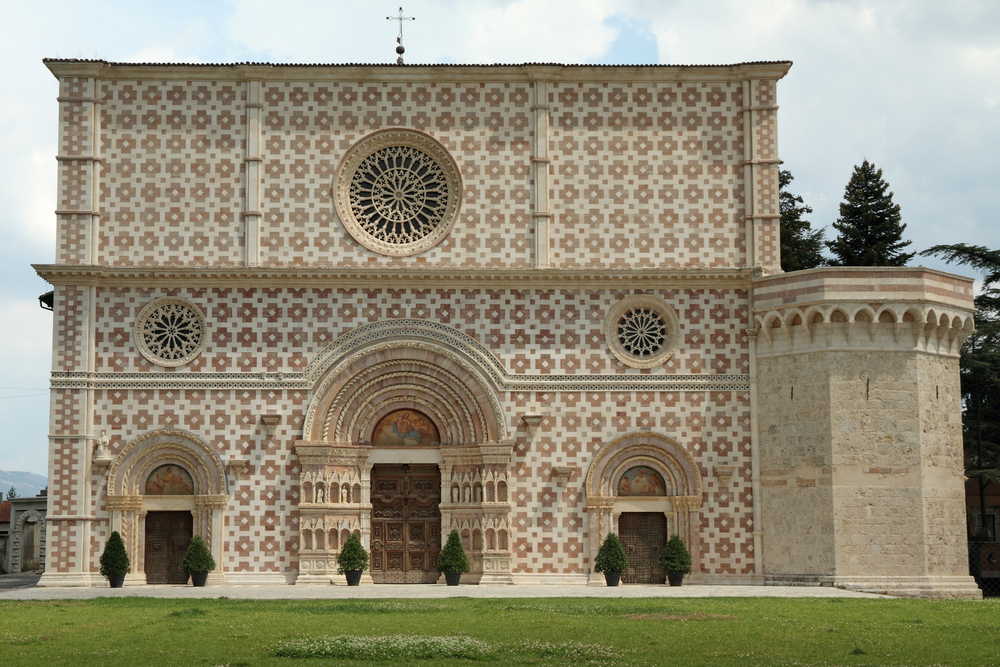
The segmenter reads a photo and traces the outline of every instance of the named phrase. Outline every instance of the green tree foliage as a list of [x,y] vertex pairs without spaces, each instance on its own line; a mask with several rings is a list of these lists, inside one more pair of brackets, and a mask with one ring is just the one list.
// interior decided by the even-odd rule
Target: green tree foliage
[[439,572],[452,573],[462,573],[469,572],[470,568],[470,564],[463,548],[458,531],[453,529],[450,533],[446,543],[439,554],[438,559],[437,568]]
[[100,558],[100,575],[108,577],[129,573],[131,568],[124,543],[118,531],[113,531]]
[[888,184],[882,179],[882,171],[866,160],[860,166],[856,166],[845,191],[844,200],[840,205],[840,216],[833,226],[838,233],[836,238],[825,243],[835,257],[830,263],[835,266],[875,266],[898,267],[905,266],[916,254],[901,252],[912,242],[903,240],[902,236],[907,226],[901,222],[900,207],[892,201],[893,193],[888,191]]
[[794,178],[789,170],[780,170],[779,175],[779,185],[781,261],[782,269],[787,272],[802,270],[823,266],[826,262],[820,251],[825,242],[825,233],[824,229],[812,230],[810,222],[803,217],[812,213],[814,209],[804,204],[803,198],[790,192],[788,187]]
[[182,561],[182,567],[187,574],[195,573],[210,572],[216,569],[216,563],[203,539],[197,535],[191,540]]
[[337,557],[338,569],[338,573],[342,574],[347,571],[367,570],[369,566],[369,555],[362,545],[359,537],[356,533],[352,533],[344,543],[340,552]]
[[1000,251],[973,245],[955,244],[934,246],[922,252],[923,256],[939,256],[950,263],[963,264],[984,273],[983,291],[975,298],[975,331],[964,342],[961,352],[961,386],[963,405],[963,429],[967,477],[978,479],[981,516],[985,515],[985,493],[990,483],[1000,484],[1000,286]]
[[12,500],[19,497],[19,495],[16,490],[13,484],[7,492],[6,497],[7,500]]
[[617,535],[609,532],[600,547],[597,555],[594,561],[594,568],[595,572],[625,572],[629,567],[626,553]]
[[662,570],[666,572],[683,572],[690,575],[692,567],[692,560],[689,551],[680,536],[675,533],[669,539],[659,557],[659,564]]

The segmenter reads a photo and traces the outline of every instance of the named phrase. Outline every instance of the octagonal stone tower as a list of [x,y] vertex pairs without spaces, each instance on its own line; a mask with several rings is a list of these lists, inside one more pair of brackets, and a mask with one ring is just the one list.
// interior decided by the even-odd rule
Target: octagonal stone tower
[[757,331],[755,353],[758,406],[760,493],[764,579],[770,583],[811,583],[908,596],[974,598],[982,595],[967,572],[960,394],[958,366],[960,345],[973,329],[973,280],[923,268],[814,269],[756,279],[753,300]]

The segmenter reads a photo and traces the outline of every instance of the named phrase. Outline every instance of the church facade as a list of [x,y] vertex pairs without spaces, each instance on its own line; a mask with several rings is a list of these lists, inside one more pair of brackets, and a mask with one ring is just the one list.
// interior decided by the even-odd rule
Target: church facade
[[48,59],[59,86],[57,262],[35,268],[54,288],[47,567],[40,586],[103,585],[97,561],[112,529],[122,532],[133,566],[126,585],[180,582],[179,557],[193,533],[204,537],[219,564],[209,583],[330,584],[343,540],[357,532],[371,555],[371,583],[432,583],[443,537],[457,529],[474,566],[467,579],[479,584],[597,583],[591,564],[604,534],[618,532],[631,557],[626,583],[662,584],[655,558],[669,534],[679,533],[693,553],[693,583],[824,584],[921,596],[977,597],[967,566],[958,373],[958,347],[972,329],[972,281],[928,269],[822,269],[782,275],[778,223],[777,85],[790,62],[710,66],[567,66],[143,65]]

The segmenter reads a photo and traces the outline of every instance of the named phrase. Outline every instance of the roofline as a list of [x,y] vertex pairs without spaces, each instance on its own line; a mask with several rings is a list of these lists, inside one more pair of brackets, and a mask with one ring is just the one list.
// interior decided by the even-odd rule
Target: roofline
[[606,65],[543,63],[453,64],[309,64],[248,62],[228,63],[123,63],[83,59],[46,59],[42,61],[56,77],[92,77],[100,79],[134,79],[153,78],[167,80],[272,80],[397,81],[401,82],[474,80],[479,81],[607,81],[611,69],[613,79],[628,81],[724,81],[758,79],[781,79],[791,67],[792,61],[761,61],[722,65]]

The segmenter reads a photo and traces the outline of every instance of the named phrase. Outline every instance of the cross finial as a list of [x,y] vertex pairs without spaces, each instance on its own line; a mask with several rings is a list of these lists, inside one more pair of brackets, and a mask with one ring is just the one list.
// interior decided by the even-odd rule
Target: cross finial
[[403,59],[402,54],[406,51],[402,44],[403,28],[402,30],[403,21],[408,20],[413,21],[416,17],[406,17],[403,13],[402,7],[399,7],[399,13],[397,17],[389,16],[385,18],[388,20],[394,20],[399,22],[399,33],[397,37],[397,44],[396,51],[398,55],[397,60],[397,64],[402,65],[403,63]]

